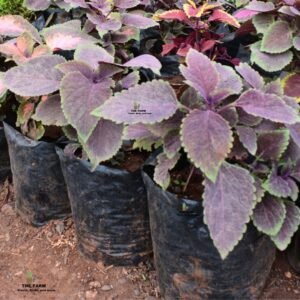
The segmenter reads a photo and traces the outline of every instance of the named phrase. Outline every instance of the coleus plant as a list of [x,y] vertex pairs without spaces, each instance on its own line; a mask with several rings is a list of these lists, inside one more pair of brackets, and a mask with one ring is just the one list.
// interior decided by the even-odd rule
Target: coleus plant
[[180,56],[185,56],[190,48],[195,49],[206,54],[211,58],[222,60],[228,60],[236,64],[239,62],[235,59],[231,59],[221,41],[224,36],[222,33],[217,33],[217,26],[221,24],[229,25],[235,28],[239,28],[241,26],[234,17],[225,11],[221,3],[215,2],[211,3],[207,2],[197,5],[193,0],[189,0],[183,5],[182,9],[172,9],[165,11],[156,13],[154,19],[161,21],[173,21],[182,25],[183,26],[178,26],[178,24],[172,28],[170,30],[166,36],[166,42],[163,46],[162,54],[165,55],[169,53],[174,52]]
[[[104,38],[102,45],[106,47],[115,44],[123,44],[132,39],[138,39],[140,30],[159,25],[144,13],[141,9],[147,1],[137,0],[91,0],[87,1],[83,0],[66,0],[62,1],[40,0],[25,0],[26,7],[33,10],[42,10],[46,9],[51,5],[56,4],[62,7],[62,2],[67,10],[74,8],[81,8],[84,12],[88,20],[85,25],[85,30],[89,32],[96,29],[101,37]],[[57,25],[54,30],[67,34],[70,30],[70,34],[72,34],[72,28],[65,28]]]
[[245,7],[237,11],[234,16],[241,21],[251,20],[255,28],[259,38],[259,40],[250,46],[251,52],[251,62],[254,63],[267,72],[275,72],[290,69],[294,71],[297,67],[297,62],[299,61],[300,41],[300,29],[299,25],[300,19],[300,8],[299,1],[294,0],[268,1],[267,2],[254,0],[249,2]]
[[[158,82],[147,82],[140,86],[134,87],[115,95],[94,111],[93,115],[121,124],[127,124],[124,138],[134,140],[140,144],[162,144],[163,152],[158,155],[154,175],[154,179],[163,189],[167,189],[171,182],[170,170],[174,168],[182,154],[182,148],[187,155],[191,164],[202,172],[203,176],[204,193],[198,197],[203,198],[204,220],[208,227],[213,241],[223,260],[231,252],[241,239],[251,218],[258,229],[271,237],[279,249],[285,249],[300,223],[300,210],[294,203],[298,196],[298,172],[299,164],[290,160],[287,150],[291,143],[300,150],[300,122],[298,105],[294,98],[284,95],[279,79],[266,84],[261,75],[244,62],[235,69],[216,63],[194,49],[190,49],[186,57],[186,65],[181,65],[180,70],[188,86],[175,105],[175,92],[168,87],[163,91],[157,88],[157,94],[162,92],[163,97],[158,104],[154,95],[149,93]],[[138,107],[141,114],[131,114],[132,107]],[[288,156],[282,160],[283,155]]]

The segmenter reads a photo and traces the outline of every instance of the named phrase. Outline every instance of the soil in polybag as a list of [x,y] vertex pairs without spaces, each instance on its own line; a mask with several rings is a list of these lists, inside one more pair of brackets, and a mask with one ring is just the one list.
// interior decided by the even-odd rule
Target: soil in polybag
[[10,161],[9,158],[8,148],[3,128],[0,128],[0,182],[4,182],[8,177],[11,177]]
[[208,227],[203,223],[203,215],[202,202],[193,200],[178,199],[176,195],[163,190],[155,184],[147,173],[143,172],[143,176],[147,191],[154,256],[161,294],[166,300],[183,299],[244,299],[257,299],[263,288],[275,257],[275,249],[268,237],[258,233],[254,226],[250,224],[242,240],[225,260],[221,259],[209,235]]
[[12,172],[16,204],[16,210],[23,220],[35,226],[41,226],[51,219],[58,219],[63,218],[71,214],[70,204],[68,198],[67,189],[61,169],[60,162],[55,150],[55,144],[41,141],[35,141],[26,137],[7,124],[4,124],[5,135],[8,143],[11,167]]
[[77,236],[79,249],[83,255],[93,260],[97,261],[101,260],[105,265],[135,265],[148,258],[152,251],[146,193],[140,170],[132,172],[101,165],[97,167],[95,171],[90,171],[91,166],[89,162],[75,157],[65,155],[61,149],[57,149],[61,162],[63,171],[67,185]]

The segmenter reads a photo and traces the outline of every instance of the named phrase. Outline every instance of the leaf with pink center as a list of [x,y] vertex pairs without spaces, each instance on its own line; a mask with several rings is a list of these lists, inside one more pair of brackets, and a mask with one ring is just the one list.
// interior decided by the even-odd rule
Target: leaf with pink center
[[270,26],[266,32],[264,33],[261,45],[261,51],[273,54],[282,53],[288,50],[293,46],[292,31],[288,22],[282,21],[277,21],[270,25]]
[[294,234],[298,229],[300,224],[300,209],[293,203],[289,201],[285,201],[286,212],[286,216],[283,224],[278,234],[273,236],[271,236],[272,241],[274,242],[278,249],[282,251],[285,250],[290,243],[292,238]]
[[24,6],[30,10],[35,11],[39,11],[48,9],[51,3],[51,1],[49,0],[25,0],[23,4]]
[[220,63],[215,63],[215,66],[218,72],[219,76],[219,81],[215,89],[211,94],[211,98],[215,101],[218,102],[223,100],[232,95],[240,94],[242,90],[243,86],[242,81],[233,68],[219,64]]
[[152,80],[154,81],[142,83],[143,84],[135,86],[116,94],[93,112],[93,115],[111,120],[117,123],[132,124],[142,123],[145,124],[153,124],[169,118],[174,115],[177,109],[177,102],[176,95],[169,83],[159,80]]
[[113,63],[114,61],[114,57],[107,52],[104,48],[91,44],[82,44],[77,47],[74,54],[74,58],[75,60],[83,62],[90,66],[92,69],[97,70],[100,62]]
[[236,18],[234,17],[230,14],[223,10],[219,9],[215,9],[212,13],[208,20],[209,21],[216,21],[231,25],[232,26],[238,28],[240,27],[240,25]]
[[254,129],[250,127],[241,126],[237,126],[236,128],[239,139],[245,148],[254,156],[257,150],[257,138],[256,133]]
[[236,165],[232,165],[225,162],[220,169],[216,182],[214,183],[208,180],[205,180],[204,185],[205,185],[204,198],[204,221],[207,225],[209,229],[210,235],[223,260],[225,259],[238,243],[242,239],[243,235],[247,228],[247,223],[249,222],[255,203],[255,194],[254,179],[247,170]]
[[220,168],[225,159],[229,153],[233,142],[232,132],[227,122],[218,114],[212,111],[193,110],[183,121],[181,131],[181,136],[182,144],[188,156],[195,166],[201,170],[211,181],[215,182]]
[[240,107],[249,114],[267,119],[276,122],[288,124],[293,124],[300,120],[299,119],[298,112],[294,109],[289,106],[278,96],[274,94],[267,94],[263,92],[258,90],[253,89],[247,91],[243,93],[235,103],[237,107]]
[[262,89],[264,86],[264,80],[262,76],[255,70],[246,63],[240,63],[239,66],[236,67],[236,70],[250,86],[256,89]]
[[261,202],[257,204],[253,212],[252,220],[256,228],[260,231],[268,235],[276,235],[280,230],[283,224],[286,215],[286,211],[284,203],[282,200],[277,198],[270,195],[266,195]]
[[156,19],[165,20],[173,20],[184,21],[188,20],[188,18],[184,11],[182,10],[177,9],[173,9],[173,10],[166,11],[156,15],[154,16],[158,18]]
[[54,25],[44,29],[42,32],[42,34],[47,45],[51,50],[58,50],[56,49],[65,50],[74,50],[80,45],[87,42],[92,43],[96,43],[99,41],[90,35],[81,30],[81,24],[79,20],[72,20],[65,23],[61,24]]
[[97,107],[103,104],[112,94],[111,89],[113,82],[111,79],[105,79],[98,83],[94,83],[92,80],[87,78],[79,72],[72,72],[64,76],[60,86],[60,92],[62,99],[62,109],[68,121],[77,131],[79,138],[85,143],[87,142],[97,124],[99,118],[91,115],[92,111]]
[[203,98],[208,99],[210,95],[216,88],[219,82],[219,75],[217,69],[213,63],[208,57],[201,53],[193,49],[190,49],[186,57],[187,66],[180,65],[180,70],[182,74],[185,78],[187,83],[198,91]]
[[12,68],[8,71],[6,73],[4,77],[4,83],[6,87],[14,93],[21,96],[40,96],[49,94],[58,90],[62,77],[62,73],[55,67],[60,64],[65,62],[65,60],[62,56],[54,55],[46,55],[44,56],[38,57],[31,60],[25,64]]
[[236,19],[242,22],[244,22],[252,18],[258,14],[259,14],[259,12],[248,9],[238,9],[233,15]]
[[141,29],[146,29],[151,27],[158,26],[158,23],[153,20],[150,18],[139,14],[133,13],[123,13],[122,16],[122,23],[128,26],[129,26],[135,27]]
[[263,184],[264,189],[269,192],[273,196],[286,198],[289,197],[293,200],[297,200],[299,192],[297,185],[293,179],[289,177],[277,175],[276,170],[273,170],[266,181]]
[[159,185],[165,190],[167,189],[169,185],[171,180],[169,172],[169,170],[173,169],[178,161],[181,155],[177,153],[176,155],[169,159],[165,153],[162,153],[158,155],[157,160],[157,166],[155,167],[154,176],[154,181]]
[[260,48],[261,43],[259,42],[258,42],[250,46],[251,50],[251,62],[256,64],[264,70],[268,72],[276,72],[281,70],[291,63],[291,62],[293,58],[293,54],[291,51],[287,51],[282,53],[276,54],[272,54],[266,53],[261,51]]
[[45,97],[47,98],[41,100],[36,109],[35,113],[32,117],[33,119],[37,121],[41,121],[43,125],[52,126],[50,125],[57,126],[64,126],[68,125],[68,122],[65,117],[61,107],[61,100],[59,95],[52,95],[50,96]]
[[122,144],[123,126],[110,121],[101,119],[100,121],[96,122],[96,125],[87,141],[84,143],[82,141],[83,149],[85,150],[94,170],[97,167],[99,163],[111,159],[115,155],[116,155],[120,148]]
[[134,67],[141,68],[139,67],[148,68],[150,69],[154,72],[158,74],[160,74],[160,70],[162,66],[159,60],[153,56],[151,55],[145,54],[134,58],[123,64],[123,66],[128,67]]
[[38,43],[42,43],[40,36],[36,28],[26,20],[22,17],[17,15],[6,15],[4,16],[0,16],[0,35],[12,37],[17,37],[24,33],[24,32],[28,32]]
[[284,152],[287,148],[289,143],[289,133],[287,129],[276,129],[278,130],[265,131],[258,133],[257,138],[257,143],[258,147],[257,152],[257,156],[260,160],[269,161],[278,161],[281,157]]

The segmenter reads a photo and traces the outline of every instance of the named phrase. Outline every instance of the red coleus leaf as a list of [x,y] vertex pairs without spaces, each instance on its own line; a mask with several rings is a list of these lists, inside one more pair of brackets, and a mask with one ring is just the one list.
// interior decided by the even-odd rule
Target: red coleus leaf
[[224,11],[220,9],[215,9],[212,14],[209,18],[208,20],[211,21],[217,21],[222,22],[228,24],[237,28],[241,27],[240,26],[239,22],[231,15]]
[[184,11],[177,9],[172,10],[166,11],[156,16],[158,19],[163,20],[171,20],[186,21],[188,18]]

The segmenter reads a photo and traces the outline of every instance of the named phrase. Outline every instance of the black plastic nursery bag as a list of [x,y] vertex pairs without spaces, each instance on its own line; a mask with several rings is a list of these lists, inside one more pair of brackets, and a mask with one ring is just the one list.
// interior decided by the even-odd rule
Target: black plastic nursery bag
[[235,299],[240,300],[257,299],[263,288],[275,257],[275,249],[268,237],[258,233],[254,226],[250,225],[243,239],[229,255],[225,260],[221,259],[209,235],[208,227],[203,223],[203,214],[202,203],[198,201],[179,199],[175,195],[163,190],[155,184],[149,176],[144,172],[143,177],[147,189],[151,230],[155,263],[159,281],[160,291],[164,299],[170,300],[179,299],[223,299]]
[[10,162],[9,159],[8,148],[4,132],[4,129],[0,127],[0,182],[6,181],[5,180],[5,179],[11,176]]
[[4,124],[5,133],[8,144],[14,186],[16,205],[16,209],[23,220],[35,226],[39,226],[44,225],[48,220],[63,218],[71,214],[70,204],[68,198],[66,186],[60,165],[59,159],[55,150],[55,144],[41,141],[35,141],[26,137],[7,124]]
[[61,162],[63,171],[68,188],[69,196],[78,239],[79,249],[85,256],[96,261],[100,260],[107,265],[135,265],[147,258],[152,251],[148,213],[146,194],[145,188],[142,179],[140,170],[132,173],[126,171],[103,166],[98,166],[94,172],[89,171],[91,167],[89,162],[65,155],[61,149],[57,149]]

